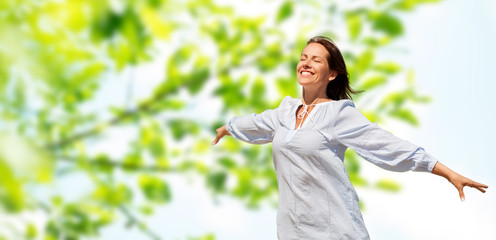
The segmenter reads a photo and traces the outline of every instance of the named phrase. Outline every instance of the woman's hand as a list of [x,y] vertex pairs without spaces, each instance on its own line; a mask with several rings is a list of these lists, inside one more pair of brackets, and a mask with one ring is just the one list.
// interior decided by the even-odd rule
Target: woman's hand
[[465,199],[464,193],[463,191],[463,187],[467,186],[475,188],[484,193],[488,187],[487,185],[476,182],[457,173],[453,171],[444,165],[439,162],[438,162],[433,169],[432,172],[433,173],[437,175],[442,176],[444,177],[456,187],[459,193],[460,198],[463,202]]
[[459,174],[454,175],[449,181],[456,187],[459,193],[460,197],[460,198],[463,202],[465,198],[463,190],[463,187],[467,186],[475,188],[484,193],[485,193],[485,189],[489,187],[488,186],[474,181]]
[[225,125],[221,127],[216,129],[217,135],[215,139],[213,140],[211,144],[213,145],[217,144],[220,139],[226,135],[231,135],[226,129]]

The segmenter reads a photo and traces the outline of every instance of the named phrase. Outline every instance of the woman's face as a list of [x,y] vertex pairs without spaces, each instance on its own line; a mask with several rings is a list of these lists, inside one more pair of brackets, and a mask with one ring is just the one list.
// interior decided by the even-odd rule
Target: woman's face
[[300,85],[305,86],[326,87],[328,82],[335,78],[335,73],[329,69],[327,58],[328,58],[329,54],[325,47],[318,43],[310,43],[304,48],[299,62],[297,65],[297,80]]

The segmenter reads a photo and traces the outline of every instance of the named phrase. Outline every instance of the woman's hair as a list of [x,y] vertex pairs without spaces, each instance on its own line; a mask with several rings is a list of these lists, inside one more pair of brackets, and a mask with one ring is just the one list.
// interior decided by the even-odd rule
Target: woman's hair
[[322,36],[316,36],[307,41],[307,45],[311,43],[318,43],[322,45],[328,50],[329,56],[327,59],[330,70],[333,70],[337,72],[336,78],[328,83],[326,93],[329,98],[334,100],[347,99],[352,99],[352,94],[357,94],[363,91],[357,91],[351,88],[349,84],[349,75],[342,54],[334,43],[330,38]]

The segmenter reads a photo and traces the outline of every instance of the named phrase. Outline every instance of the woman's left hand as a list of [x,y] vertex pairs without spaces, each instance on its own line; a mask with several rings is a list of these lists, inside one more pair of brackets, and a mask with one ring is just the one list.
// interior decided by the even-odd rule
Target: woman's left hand
[[460,198],[463,202],[465,200],[465,196],[463,190],[464,187],[467,186],[472,187],[477,189],[483,193],[485,193],[488,186],[484,184],[476,182],[457,173],[447,167],[440,162],[437,162],[433,169],[432,168],[432,173],[440,176],[444,177],[456,187],[459,193]]
[[464,201],[465,197],[464,195],[463,188],[466,186],[478,189],[480,192],[485,193],[488,186],[484,184],[476,182],[459,174],[455,173],[449,180],[457,189],[461,200]]

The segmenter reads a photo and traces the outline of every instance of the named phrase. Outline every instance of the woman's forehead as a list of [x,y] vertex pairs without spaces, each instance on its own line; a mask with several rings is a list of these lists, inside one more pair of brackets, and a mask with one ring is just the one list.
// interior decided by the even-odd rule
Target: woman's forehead
[[326,58],[329,54],[326,48],[322,45],[318,43],[311,43],[306,46],[305,47],[302,52],[302,55],[313,56]]

